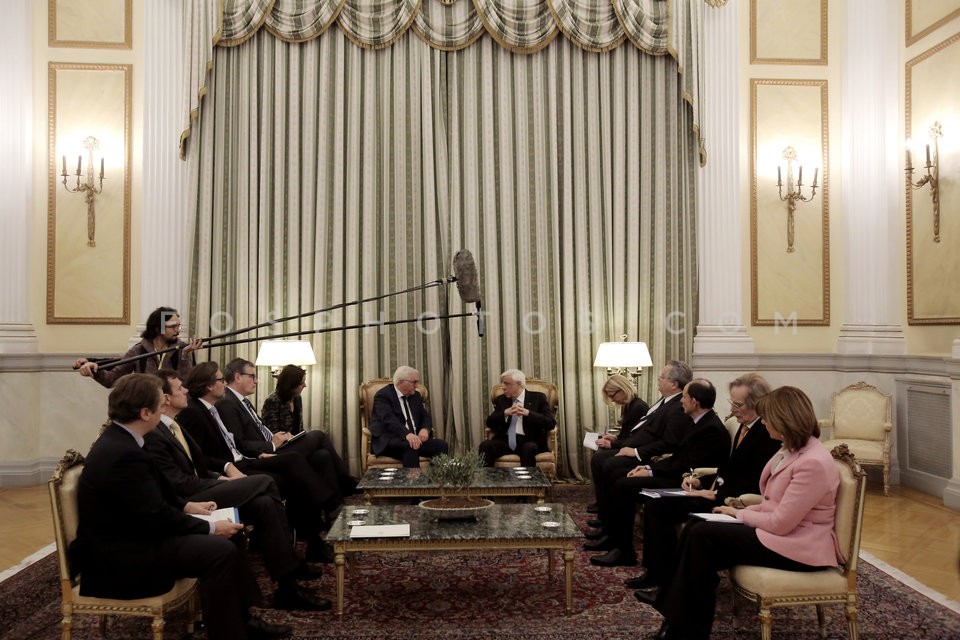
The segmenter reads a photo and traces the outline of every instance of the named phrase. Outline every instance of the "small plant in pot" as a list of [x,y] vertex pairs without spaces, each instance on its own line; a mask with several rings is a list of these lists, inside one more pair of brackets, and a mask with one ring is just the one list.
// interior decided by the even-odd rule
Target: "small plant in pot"
[[476,518],[480,512],[490,507],[494,503],[487,499],[469,496],[469,489],[477,471],[483,467],[483,458],[476,451],[455,455],[442,454],[433,458],[426,472],[431,481],[439,485],[440,497],[421,502],[420,507],[440,519],[459,519]]

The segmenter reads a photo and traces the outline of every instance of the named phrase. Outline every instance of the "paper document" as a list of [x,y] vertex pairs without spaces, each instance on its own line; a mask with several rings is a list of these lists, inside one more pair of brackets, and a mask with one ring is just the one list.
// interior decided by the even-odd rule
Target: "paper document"
[[301,431],[293,436],[285,442],[281,443],[279,447],[277,447],[278,450],[291,443],[296,441],[302,437],[306,435],[307,431]]
[[597,440],[600,438],[600,434],[596,432],[587,432],[584,436],[583,442],[583,446],[594,451],[598,450]]
[[350,533],[350,539],[363,538],[407,537],[410,536],[410,524],[395,524],[393,525],[361,525],[352,527]]
[[744,524],[741,520],[729,515],[720,513],[690,513],[691,516],[711,522],[718,522]]
[[240,523],[239,513],[237,509],[233,507],[224,507],[216,510],[208,514],[190,514],[197,518],[208,521],[213,522],[222,520],[226,520],[233,523]]
[[670,489],[659,489],[653,488],[651,489],[644,489],[640,491],[640,494],[653,498],[668,497],[689,497],[688,492],[682,489],[678,489],[674,488]]

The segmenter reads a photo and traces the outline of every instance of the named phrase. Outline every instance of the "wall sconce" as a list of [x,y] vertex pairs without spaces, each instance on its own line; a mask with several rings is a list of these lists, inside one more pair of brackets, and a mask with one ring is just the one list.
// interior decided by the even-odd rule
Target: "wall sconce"
[[783,150],[783,157],[787,162],[787,175],[786,194],[784,194],[780,167],[778,163],[778,176],[777,185],[780,199],[787,202],[787,252],[794,252],[795,232],[795,213],[797,201],[807,202],[815,198],[817,187],[818,168],[815,168],[813,180],[809,197],[803,197],[802,192],[802,165],[799,165],[796,183],[794,183],[793,165],[796,159],[796,152],[793,147],[789,146]]
[[652,366],[652,362],[647,345],[643,342],[626,342],[627,336],[622,334],[620,342],[604,342],[599,345],[593,365],[595,367],[605,367],[608,376],[616,374],[628,374],[633,378],[634,386],[637,387],[642,368]]
[[933,153],[931,157],[931,145],[926,143],[925,154],[926,161],[924,166],[926,173],[919,181],[914,182],[912,177],[914,170],[912,163],[910,144],[908,139],[906,153],[906,171],[908,183],[915,189],[919,189],[926,185],[930,185],[933,210],[934,242],[940,243],[940,208],[938,179],[939,175],[939,163],[938,140],[942,135],[942,127],[939,121],[935,121],[929,128],[928,135],[933,145]]
[[62,168],[63,186],[69,193],[84,193],[87,206],[87,230],[88,238],[87,245],[95,248],[95,195],[102,193],[102,185],[104,178],[104,161],[101,156],[99,184],[95,186],[93,171],[93,151],[99,148],[99,141],[94,136],[88,136],[83,143],[88,156],[85,181],[81,184],[82,172],[82,156],[78,156],[78,161],[76,173],[76,185],[73,189],[67,185],[68,174],[66,164],[66,155],[62,157]]

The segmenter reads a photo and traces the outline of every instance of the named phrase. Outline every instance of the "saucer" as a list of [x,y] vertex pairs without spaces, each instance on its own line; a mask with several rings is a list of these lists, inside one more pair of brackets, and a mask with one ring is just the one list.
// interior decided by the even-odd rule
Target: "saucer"
[[365,520],[352,520],[347,522],[347,525],[352,527],[353,526],[361,526],[365,524]]
[[534,508],[535,511],[541,513],[548,513],[552,511],[552,508],[547,506],[538,506]]
[[369,513],[369,509],[354,509],[351,513],[351,515],[357,516],[366,515]]
[[559,522],[551,521],[546,521],[542,523],[542,526],[546,528],[557,528],[561,525],[560,524]]

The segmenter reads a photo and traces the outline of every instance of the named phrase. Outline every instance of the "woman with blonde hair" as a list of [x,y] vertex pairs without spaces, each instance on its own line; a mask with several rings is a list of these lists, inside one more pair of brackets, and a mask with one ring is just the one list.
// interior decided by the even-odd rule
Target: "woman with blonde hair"
[[718,578],[717,571],[744,564],[796,571],[814,571],[838,565],[842,560],[834,531],[834,524],[839,473],[831,455],[818,439],[819,427],[810,399],[798,388],[785,385],[760,398],[756,409],[771,437],[782,442],[782,446],[763,469],[760,480],[762,503],[739,510],[728,506],[715,507],[713,511],[734,517],[745,526],[720,522],[691,521],[681,536],[676,572],[654,605],[666,618],[656,638],[692,640],[709,638],[713,622]]
[[617,427],[628,428],[639,422],[646,414],[649,409],[648,404],[638,397],[633,382],[621,374],[616,374],[609,377],[602,389],[604,403],[621,407],[621,416]]

